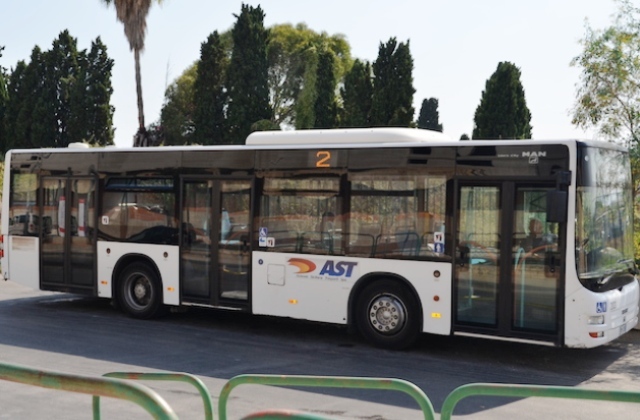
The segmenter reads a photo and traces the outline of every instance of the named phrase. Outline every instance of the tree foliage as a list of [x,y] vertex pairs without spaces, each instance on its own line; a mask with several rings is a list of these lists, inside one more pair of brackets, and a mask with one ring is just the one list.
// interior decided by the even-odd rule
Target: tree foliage
[[270,27],[270,37],[267,51],[269,67],[268,74],[270,97],[270,101],[273,111],[273,120],[275,124],[295,125],[295,104],[303,87],[305,71],[308,63],[306,58],[317,34],[302,23],[295,26],[288,24],[281,24]]
[[342,99],[342,103],[340,123],[341,127],[368,127],[370,124],[370,116],[373,90],[371,66],[369,62],[356,59],[350,71],[345,75],[343,85],[340,89],[340,94]]
[[227,132],[225,110],[227,99],[227,92],[225,86],[225,78],[227,73],[228,61],[227,52],[220,36],[216,30],[208,37],[206,42],[201,45],[200,61],[197,65],[197,70],[194,88],[194,97],[195,105],[194,116],[195,142],[201,144],[226,144]]
[[424,99],[421,106],[419,117],[417,123],[418,128],[425,129],[433,130],[442,132],[444,127],[440,124],[439,120],[438,103],[439,105],[438,99],[434,98],[430,98],[428,99]]
[[342,34],[329,35],[325,32],[318,33],[310,29],[304,23],[293,26],[289,24],[275,25],[270,28],[270,37],[268,49],[269,65],[269,83],[271,103],[273,110],[273,122],[277,125],[295,126],[297,128],[310,128],[316,126],[316,118],[315,113],[318,96],[317,74],[322,73],[327,78],[331,77],[327,70],[318,68],[320,54],[324,55],[324,65],[330,60],[332,64],[333,77],[336,82],[342,79],[345,72],[351,65],[350,46]]
[[5,112],[5,140],[2,145],[3,151],[13,148],[54,147],[66,147],[69,143],[85,141],[96,144],[105,145],[113,143],[113,133],[112,122],[113,108],[109,104],[112,91],[110,79],[113,62],[107,55],[106,48],[99,38],[93,43],[89,53],[84,50],[78,52],[77,41],[67,31],[63,31],[53,43],[51,50],[43,52],[37,45],[32,51],[29,63],[20,61],[10,75],[7,86],[8,100]]
[[73,78],[73,83],[69,91],[70,98],[69,133],[69,138],[75,141],[82,139],[89,143],[99,145],[113,145],[114,131],[112,125],[114,109],[110,104],[110,98],[113,92],[111,81],[111,73],[114,63],[108,56],[106,46],[99,37],[92,44],[89,53],[82,51],[78,54],[78,64],[77,71]]
[[16,119],[10,122],[14,127],[10,130],[13,135],[13,146],[24,148],[47,147],[60,147],[58,135],[58,110],[63,107],[57,105],[58,98],[56,94],[57,84],[54,79],[54,73],[49,71],[53,65],[52,55],[44,52],[37,45],[32,51],[29,64],[25,66],[24,72],[17,72],[22,80],[12,80],[17,84],[19,89],[15,91],[15,96],[11,95],[10,102],[16,101]]
[[162,133],[164,145],[182,145],[194,143],[195,124],[194,117],[196,104],[194,100],[194,91],[198,68],[198,64],[193,64],[178,78],[168,87],[165,93],[165,102],[161,110],[160,125]]
[[[633,191],[636,199],[635,219],[634,217],[636,241],[640,238],[640,210],[637,199],[640,188],[640,9],[634,7],[630,1],[618,0],[618,10],[610,26],[602,30],[592,29],[587,22],[585,38],[581,41],[583,49],[580,55],[571,60],[571,65],[582,69],[572,116],[574,124],[584,129],[593,128],[602,138],[622,144],[630,148],[631,166],[634,185]],[[640,261],[640,248],[636,247],[636,261]]]
[[482,94],[480,103],[475,112],[474,121],[475,125],[472,136],[475,139],[525,139],[532,138],[531,115],[526,103],[524,90],[520,80],[521,72],[514,64],[507,62],[501,62],[494,73],[486,82],[485,89]]
[[335,91],[336,91],[336,79],[334,70],[335,66],[334,61],[334,55],[329,51],[321,51],[318,57],[318,61],[316,83],[316,97],[314,105],[314,111],[315,117],[314,128],[334,128],[337,124],[337,107]]
[[254,7],[243,4],[240,15],[236,15],[237,20],[232,30],[233,48],[227,79],[229,96],[228,114],[227,114],[230,131],[229,144],[242,144],[251,131],[251,125],[261,120],[271,119],[272,115],[269,98],[267,50],[269,31],[264,28],[264,19],[265,15],[260,6]]
[[[7,138],[5,124],[5,116],[8,105],[9,100],[7,86],[7,79],[5,69],[0,65],[0,151],[4,150],[4,146],[7,141]],[[0,46],[0,59],[2,56],[3,46]]]
[[[303,24],[280,24],[269,27],[267,49],[269,105],[272,113],[248,124],[250,131],[279,129],[283,127],[310,128],[316,125],[315,109],[323,107],[317,102],[319,85],[315,84],[320,70],[327,78],[332,76],[318,67],[320,53],[330,53],[332,66],[334,88],[352,64],[349,45],[343,35],[331,35],[314,31]],[[234,90],[233,83],[239,81],[246,86],[246,79],[234,78],[229,70],[229,58],[234,53],[233,30],[219,34],[219,45],[211,51],[206,44],[212,42],[210,37],[202,46],[200,59],[196,65],[203,82],[201,86],[210,92],[196,99],[194,95],[201,89],[190,85],[194,78],[180,76],[179,81],[171,85],[165,94],[161,123],[161,128],[165,136],[165,144],[174,144],[175,140],[182,144],[194,143],[207,144],[213,138],[216,144],[230,142],[229,93]],[[219,134],[207,135],[203,138],[196,138],[200,123],[196,122],[198,112],[203,112],[207,109],[218,117],[203,114],[202,122],[223,131]],[[195,134],[183,139],[178,139],[179,133],[187,133],[183,127],[194,127]],[[186,109],[188,100],[195,111],[193,115]],[[336,109],[339,100],[333,92]],[[181,120],[180,115],[193,120]]]
[[585,37],[581,42],[583,49],[582,53],[573,59],[571,65],[581,69],[581,76],[577,91],[577,97],[573,112],[573,123],[582,129],[595,128],[600,135],[606,139],[618,141],[629,146],[637,145],[640,139],[640,10],[634,7],[627,1],[619,1],[619,9],[613,25],[603,30],[594,30],[587,23]]
[[415,90],[413,86],[413,61],[410,51],[409,43],[398,43],[395,38],[391,38],[386,44],[380,44],[378,57],[373,64],[373,70],[374,76],[371,115],[371,125],[376,126],[392,126],[407,127],[412,124],[414,114],[413,97]]

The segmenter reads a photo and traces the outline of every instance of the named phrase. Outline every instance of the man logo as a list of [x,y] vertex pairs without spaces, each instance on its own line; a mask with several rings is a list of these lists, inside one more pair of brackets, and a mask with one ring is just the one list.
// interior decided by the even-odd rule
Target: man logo
[[522,153],[522,157],[524,158],[528,158],[530,164],[538,164],[539,162],[539,158],[542,157],[546,157],[546,152],[544,151],[523,151]]
[[288,260],[288,264],[298,268],[297,274],[304,274],[313,272],[316,268],[316,264],[311,261],[305,259],[297,258],[292,258]]

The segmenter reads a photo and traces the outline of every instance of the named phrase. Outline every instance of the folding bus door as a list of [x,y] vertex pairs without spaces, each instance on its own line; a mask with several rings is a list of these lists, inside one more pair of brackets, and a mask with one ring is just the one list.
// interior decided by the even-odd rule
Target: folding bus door
[[96,289],[95,264],[95,187],[96,183],[94,178],[64,177],[43,177],[41,202],[43,203],[41,217],[42,232],[41,237],[41,282],[44,289],[87,293]]
[[561,249],[563,230],[559,223],[546,222],[546,206],[547,192],[555,187],[546,183],[500,182],[480,184],[461,183],[458,188],[456,216],[456,263],[454,283],[455,329],[459,331],[556,342],[559,338],[561,321],[562,257]]
[[185,178],[182,183],[181,218],[181,274],[183,302],[219,306],[246,306],[249,296],[250,260],[251,180],[241,179],[211,178]]

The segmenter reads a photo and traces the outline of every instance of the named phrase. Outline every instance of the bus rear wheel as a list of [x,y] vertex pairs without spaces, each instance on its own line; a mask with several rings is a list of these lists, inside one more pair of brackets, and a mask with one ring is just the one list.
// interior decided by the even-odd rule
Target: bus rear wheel
[[162,291],[159,278],[154,271],[147,264],[141,263],[133,263],[126,267],[120,276],[118,284],[118,303],[125,312],[134,318],[149,319],[161,314],[163,307],[162,300]]
[[372,344],[379,347],[398,350],[407,348],[418,338],[420,331],[420,313],[418,301],[412,293],[404,286],[396,281],[385,279],[376,281],[364,288],[357,299],[356,308],[356,322],[361,335]]

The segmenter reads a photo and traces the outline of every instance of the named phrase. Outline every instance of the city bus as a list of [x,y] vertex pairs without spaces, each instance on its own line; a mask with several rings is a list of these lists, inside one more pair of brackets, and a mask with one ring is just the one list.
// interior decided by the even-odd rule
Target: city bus
[[589,348],[608,343],[637,326],[640,294],[634,261],[632,186],[628,153],[612,143],[571,140],[452,141],[441,133],[407,127],[253,132],[244,145],[131,148],[91,148],[77,144],[70,148],[13,150],[6,153],[2,213],[2,270],[4,278],[36,289],[87,295],[113,300],[128,315],[145,320],[177,309],[197,306],[248,312],[257,315],[343,325],[377,347],[404,349],[424,335],[467,335],[558,346]]

